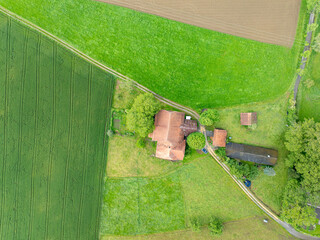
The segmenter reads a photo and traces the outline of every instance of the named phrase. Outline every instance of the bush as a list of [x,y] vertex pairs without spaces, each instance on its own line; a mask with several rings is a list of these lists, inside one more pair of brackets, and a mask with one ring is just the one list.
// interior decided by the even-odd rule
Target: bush
[[318,52],[319,54],[320,52],[320,33],[315,37],[313,46],[312,46],[314,51]]
[[218,236],[222,234],[223,230],[223,222],[219,219],[215,217],[212,217],[210,220],[208,227],[211,234],[215,236]]
[[215,153],[219,156],[221,160],[226,160],[227,156],[226,157],[226,152],[225,148],[221,147],[219,148],[216,150],[215,149]]
[[136,146],[139,148],[145,148],[146,144],[146,142],[144,138],[139,138],[136,143]]
[[276,174],[275,170],[271,167],[265,167],[264,170],[264,174],[266,174],[268,176],[275,176]]
[[190,226],[191,230],[195,232],[199,232],[200,230],[201,225],[199,219],[197,218],[193,218],[190,222]]
[[187,141],[187,142],[190,147],[190,148],[195,149],[202,149],[205,145],[205,137],[202,133],[196,132],[194,133],[192,133],[188,136]]
[[304,82],[305,86],[309,89],[315,85],[315,84],[314,80],[310,79],[306,79]]
[[230,169],[231,174],[236,176],[236,177],[240,179],[243,177],[244,177],[249,180],[253,180],[254,179],[259,175],[259,171],[256,165],[249,164],[247,163],[239,162],[233,159],[228,158],[227,157],[226,162]]
[[209,109],[205,111],[201,114],[199,121],[200,123],[201,124],[205,126],[210,126],[214,124],[216,122],[220,120],[219,114],[217,110],[211,109]]
[[111,137],[109,138],[113,137],[114,133],[112,130],[108,130],[107,133],[108,137]]
[[294,97],[293,93],[292,93],[289,98],[287,109],[287,124],[290,126],[297,122],[298,117],[296,111],[296,100],[295,102]]

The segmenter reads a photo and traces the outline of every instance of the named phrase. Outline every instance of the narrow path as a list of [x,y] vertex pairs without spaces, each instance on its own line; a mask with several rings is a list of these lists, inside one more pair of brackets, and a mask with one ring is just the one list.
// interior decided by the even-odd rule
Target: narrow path
[[[298,90],[302,77],[300,74],[298,74],[296,80],[294,88],[294,99],[296,100],[297,98]],[[310,48],[312,37],[313,32],[311,31],[310,30],[307,34],[306,41],[307,43],[308,41],[309,45],[304,47],[303,53],[310,50]],[[307,58],[303,57],[302,56],[301,61],[300,69],[303,70],[305,69],[307,61]],[[313,12],[310,14],[309,21],[309,25],[314,23],[315,19],[315,15]]]
[[[145,92],[151,93],[160,101],[166,104],[184,112],[189,114],[196,119],[199,120],[200,115],[192,109],[179,104],[174,102],[159,95],[149,89],[145,87],[133,80],[127,77],[104,65],[78,50],[73,47],[64,41],[46,31],[34,24],[28,21],[4,8],[0,5],[0,11],[20,22],[25,25],[34,29],[40,32],[76,54],[80,57],[94,65],[99,68],[107,72],[112,74],[122,80],[133,83],[135,87]],[[236,179],[230,172],[228,168],[225,164],[221,163],[218,156],[214,152],[211,146],[210,146],[207,141],[206,145],[210,154],[217,162],[226,172],[246,195],[261,209],[268,215],[286,229],[289,233],[298,238],[308,240],[320,240],[320,238],[306,235],[295,230],[292,226],[287,223],[280,220],[276,214],[275,214],[258,199],[246,188],[242,182]],[[201,125],[201,130],[206,136],[206,132],[205,128]]]

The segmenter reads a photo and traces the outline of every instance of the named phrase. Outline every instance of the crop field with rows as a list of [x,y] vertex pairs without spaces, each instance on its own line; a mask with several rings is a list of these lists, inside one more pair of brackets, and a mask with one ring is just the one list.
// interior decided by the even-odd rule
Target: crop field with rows
[[114,77],[86,62],[48,38],[33,30],[0,13],[0,159],[0,239],[97,239],[99,235],[99,225],[106,158],[107,140],[105,134],[106,125],[109,121],[114,83]]

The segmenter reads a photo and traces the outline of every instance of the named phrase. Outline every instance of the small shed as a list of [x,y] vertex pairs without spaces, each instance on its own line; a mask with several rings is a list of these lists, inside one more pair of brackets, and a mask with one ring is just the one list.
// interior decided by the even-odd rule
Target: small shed
[[214,137],[211,137],[213,144],[213,146],[218,147],[226,147],[226,141],[227,135],[227,131],[222,129],[214,129],[213,136]]
[[197,131],[198,130],[197,126],[197,122],[196,120],[186,119],[185,119],[183,124],[181,124],[180,128],[183,132],[186,137],[190,134]]
[[278,152],[276,150],[260,147],[242,144],[234,143],[228,143],[226,147],[226,154],[228,157],[240,160],[253,162],[258,164],[269,165],[275,165],[277,161],[278,156]]
[[241,121],[241,125],[250,126],[257,123],[257,113],[255,112],[250,112],[248,113],[241,113],[240,115]]

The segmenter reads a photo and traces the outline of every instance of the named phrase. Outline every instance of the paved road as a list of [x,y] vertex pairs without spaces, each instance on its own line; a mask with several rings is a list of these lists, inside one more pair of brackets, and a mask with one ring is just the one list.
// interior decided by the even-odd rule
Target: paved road
[[[294,99],[296,100],[297,98],[298,90],[302,77],[300,74],[298,74],[296,80],[294,88]],[[310,50],[310,46],[312,38],[313,31],[310,31],[307,33],[306,42],[310,43],[309,44],[309,46],[305,46],[303,52]],[[306,66],[307,58],[302,57],[301,62],[300,69],[303,70],[304,70]],[[313,23],[314,23],[315,19],[315,14],[311,12],[309,20],[309,25]]]
[[[87,55],[76,49],[64,41],[60,39],[55,36],[32,23],[9,11],[1,6],[0,7],[0,11],[6,14],[20,22],[40,32],[63,46],[76,54],[85,60],[105,71],[110,73],[117,77],[123,81],[129,81],[133,83],[135,87],[145,92],[151,93],[160,101],[189,114],[198,120],[200,116],[197,112],[190,108],[179,104],[174,102],[159,95],[150,90],[133,80],[123,75],[93,59]],[[301,239],[310,240],[320,240],[320,238],[309,236],[298,232],[294,229],[288,224],[282,221],[266,206],[249,191],[244,185],[244,184],[231,174],[228,168],[225,164],[220,162],[219,157],[215,154],[213,149],[207,142],[206,144],[209,152],[212,156],[247,196],[261,209],[268,215],[273,219],[280,224],[292,235]],[[203,125],[200,130],[206,135],[206,131]]]

